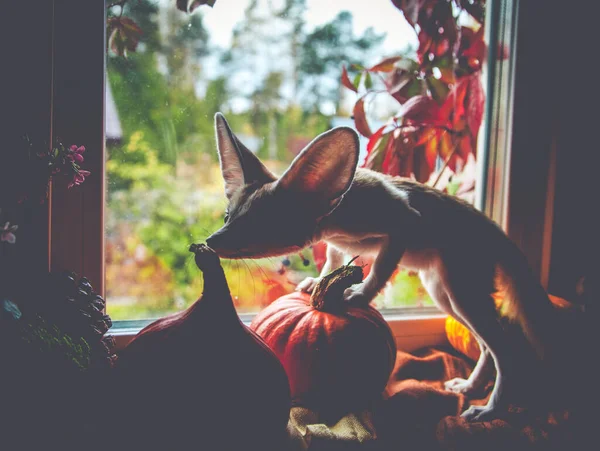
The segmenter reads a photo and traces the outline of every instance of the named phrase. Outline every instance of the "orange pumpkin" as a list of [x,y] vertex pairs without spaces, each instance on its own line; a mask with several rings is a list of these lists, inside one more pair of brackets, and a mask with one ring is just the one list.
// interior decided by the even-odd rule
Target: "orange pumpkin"
[[380,313],[371,306],[353,306],[346,303],[338,303],[334,309],[326,302],[318,303],[306,293],[295,292],[281,297],[263,310],[255,317],[250,326],[278,356],[286,371],[290,384],[293,404],[308,407],[323,414],[339,415],[362,408],[381,396],[395,363],[396,353],[395,341],[390,328]]

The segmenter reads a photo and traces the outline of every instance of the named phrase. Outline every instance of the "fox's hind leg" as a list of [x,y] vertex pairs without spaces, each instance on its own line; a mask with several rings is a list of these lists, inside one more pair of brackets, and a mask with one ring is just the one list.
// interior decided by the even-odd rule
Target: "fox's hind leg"
[[[500,409],[508,408],[506,390],[508,381],[512,382],[511,378],[516,377],[512,354],[520,352],[514,348],[500,324],[493,297],[490,295],[493,291],[494,266],[474,259],[467,259],[463,258],[451,259],[445,258],[444,267],[440,269],[448,295],[449,301],[454,312],[473,333],[480,338],[495,364],[496,372],[494,387],[488,401],[485,406],[472,406],[461,415],[471,421],[485,421],[494,418]],[[464,264],[468,261],[473,261],[473,264]]]
[[472,397],[481,394],[489,377],[489,373],[493,368],[493,359],[490,351],[482,340],[478,338],[477,340],[480,350],[480,355],[474,368],[467,379],[459,378],[455,378],[445,382],[444,386],[446,390],[462,394],[468,397]]
[[[463,394],[468,397],[480,393],[489,379],[489,373],[493,368],[493,360],[490,352],[483,340],[476,336],[481,352],[479,358],[475,367],[467,379],[459,378],[455,378],[445,382],[445,388],[450,391]],[[420,271],[419,274],[422,284],[436,304],[440,309],[458,321],[472,331],[472,327],[461,317],[454,311],[449,297],[445,279],[446,279],[445,269],[441,259],[437,259],[428,270]]]

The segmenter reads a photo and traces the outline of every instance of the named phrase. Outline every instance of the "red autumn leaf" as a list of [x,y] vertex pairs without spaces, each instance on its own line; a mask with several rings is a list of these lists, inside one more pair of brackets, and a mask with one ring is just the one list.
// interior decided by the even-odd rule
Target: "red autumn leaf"
[[451,134],[447,132],[444,132],[440,135],[438,151],[438,154],[451,170],[455,172],[456,168],[456,164],[457,156],[455,150],[455,144],[459,144],[456,138],[454,140]]
[[368,141],[366,149],[367,151],[367,155],[369,154],[378,143],[379,139],[380,140],[387,125],[383,125],[385,126],[380,127],[376,132],[372,134]]
[[414,163],[414,140],[407,136],[406,132],[396,134],[395,132],[401,129],[397,129],[393,134],[394,140],[393,147],[387,152],[382,165],[382,172],[395,176],[410,177],[414,173],[413,169]]
[[201,5],[207,5],[213,7],[217,0],[176,0],[176,7],[180,10],[186,12],[190,14]]
[[385,59],[384,60],[368,69],[368,71],[373,72],[390,72],[394,69],[395,63],[403,58],[399,56],[394,57],[390,57]]
[[398,115],[405,119],[417,124],[440,124],[440,108],[434,99],[430,97],[422,95],[418,95],[413,97],[412,97],[403,104]]
[[391,132],[383,133],[387,125],[384,125],[377,130],[369,139],[366,149],[367,153],[363,162],[362,167],[369,167],[373,164],[373,160],[377,157],[383,158],[384,150],[386,147],[391,134]]
[[425,32],[426,31],[421,31],[418,36],[419,46],[417,50],[417,54],[419,62],[423,64],[427,59],[430,53],[435,55],[432,49],[433,44],[433,40],[430,35]]
[[453,14],[451,1],[432,1],[426,2],[420,6],[419,11],[418,23],[419,27],[419,46],[417,53],[419,61],[423,63],[429,60],[430,53],[435,57],[441,57],[450,52],[450,50],[455,51],[459,34],[457,24]]
[[353,114],[355,125],[359,133],[368,138],[372,136],[372,132],[367,122],[364,107],[364,97],[359,99],[356,103],[354,107]]
[[402,150],[401,129],[394,129],[390,134],[390,138],[381,166],[381,172],[388,174],[394,175],[398,175],[399,169],[399,156]]
[[461,158],[465,160],[467,159],[469,154],[474,154],[474,147],[473,143],[476,142],[476,138],[469,134],[462,137],[458,149],[458,153]]
[[402,177],[409,177],[414,176],[414,165],[415,167],[414,158],[414,150],[411,148],[410,150],[405,152],[399,156],[397,167],[393,168],[397,174]]
[[470,70],[477,71],[481,69],[484,60],[486,56],[486,45],[484,41],[483,27],[480,27],[476,33],[473,29],[466,27],[461,27],[461,33],[460,44],[458,52],[459,56],[466,62]]
[[428,143],[430,140],[436,138],[436,137],[438,133],[438,129],[434,127],[425,127],[420,130],[419,135],[416,141],[415,145],[418,146]]
[[118,19],[121,25],[128,33],[133,34],[137,34],[141,35],[142,31],[140,27],[131,19],[127,17],[120,17],[122,18]]
[[406,100],[400,93],[409,83],[415,79],[415,75],[406,71],[396,70],[385,80],[386,90],[387,88],[388,93],[398,100],[401,103]]
[[345,66],[342,67],[342,72],[341,81],[343,85],[344,86],[349,89],[356,93],[357,89],[349,78],[348,73]]
[[382,164],[385,157],[390,148],[390,146],[393,142],[392,132],[388,132],[382,136],[382,137],[375,145],[371,150],[365,159],[363,167],[369,168],[375,170],[381,170]]
[[466,125],[475,137],[482,122],[485,100],[485,96],[480,78],[480,72],[476,72],[472,74],[461,78],[452,88],[440,110],[440,118],[444,120],[454,131],[463,131]]
[[403,14],[408,23],[414,28],[418,21],[421,9],[425,6],[426,3],[431,3],[432,0],[392,0],[392,2]]
[[107,27],[109,35],[109,46],[114,53],[120,56],[127,56],[127,52],[133,52],[136,50],[142,31],[140,27],[131,19],[127,17],[110,17],[107,22]]
[[397,63],[391,72],[387,73],[384,83],[389,94],[401,103],[403,103],[409,98],[415,95],[422,94],[425,92],[422,81],[416,78],[420,68],[417,62],[408,58],[401,58]]
[[[381,172],[386,174],[390,174],[390,164],[396,153],[396,149],[392,149],[392,150],[385,153],[381,167]],[[394,138],[389,138],[392,139]]]
[[447,96],[439,111],[439,115],[440,121],[451,128],[456,131],[462,131],[466,123],[465,119],[465,99],[468,89],[468,77],[463,77],[455,84],[454,84]]
[[430,139],[425,143],[424,148],[425,158],[430,171],[432,171],[435,169],[438,155],[439,137],[439,133],[437,132],[432,135]]
[[415,146],[413,152],[413,156],[412,173],[415,178],[418,182],[425,183],[430,176],[431,170],[426,159],[425,150],[424,146]]
[[480,58],[484,57],[485,46],[483,28],[482,26],[476,31],[469,27],[464,26],[460,28],[461,34],[459,51],[462,56],[474,56]]

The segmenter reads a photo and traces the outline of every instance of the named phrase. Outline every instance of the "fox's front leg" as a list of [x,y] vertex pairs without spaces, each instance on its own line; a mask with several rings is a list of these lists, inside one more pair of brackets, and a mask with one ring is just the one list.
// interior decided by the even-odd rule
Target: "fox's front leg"
[[365,305],[369,303],[376,297],[380,290],[384,288],[386,284],[399,264],[405,250],[405,246],[398,240],[389,238],[383,241],[383,242],[369,274],[363,283],[346,289],[344,293],[344,297],[346,301],[353,303]]
[[300,291],[308,293],[312,293],[312,292],[322,277],[328,274],[333,270],[339,267],[343,264],[343,260],[344,254],[328,243],[326,253],[326,260],[318,278],[308,277],[298,284],[295,291]]

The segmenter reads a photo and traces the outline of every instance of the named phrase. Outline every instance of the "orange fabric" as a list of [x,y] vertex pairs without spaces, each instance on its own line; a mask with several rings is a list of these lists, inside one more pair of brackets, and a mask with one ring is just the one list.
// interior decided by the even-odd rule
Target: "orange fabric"
[[578,400],[569,399],[571,409],[551,411],[542,409],[536,412],[513,407],[501,418],[488,422],[467,422],[458,415],[471,404],[481,405],[486,403],[493,381],[488,382],[488,395],[481,399],[468,401],[463,395],[448,392],[443,389],[443,382],[456,377],[467,378],[474,364],[450,349],[426,348],[410,354],[398,350],[396,364],[386,390],[386,398],[375,411],[375,423],[378,439],[386,443],[381,449],[398,450],[402,449],[427,450],[484,450],[488,451],[503,450],[573,450],[594,449],[592,438],[592,415],[585,408],[596,408],[593,404],[584,407],[585,396]]

